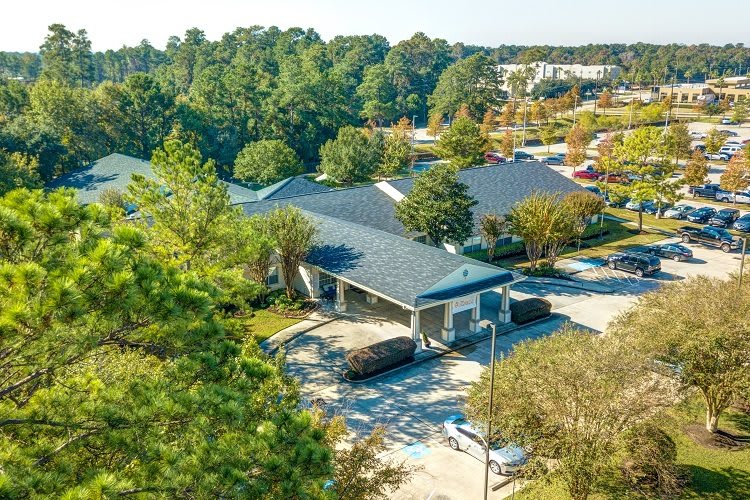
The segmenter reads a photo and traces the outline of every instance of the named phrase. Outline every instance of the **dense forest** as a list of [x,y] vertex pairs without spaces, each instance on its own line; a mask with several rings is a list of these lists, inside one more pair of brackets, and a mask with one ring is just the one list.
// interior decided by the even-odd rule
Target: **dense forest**
[[[146,158],[170,134],[195,142],[204,157],[214,158],[220,166],[232,165],[239,151],[247,144],[262,139],[279,139],[291,146],[303,161],[317,161],[320,147],[344,125],[359,125],[366,121],[384,123],[405,116],[424,124],[438,101],[441,109],[451,110],[457,98],[442,90],[430,101],[442,74],[448,67],[472,89],[478,80],[501,83],[503,76],[494,74],[493,63],[545,61],[554,63],[617,64],[624,68],[624,79],[651,84],[671,77],[675,70],[679,79],[699,80],[708,76],[738,74],[750,68],[750,51],[743,46],[616,44],[573,47],[523,46],[478,47],[429,38],[421,32],[393,46],[381,35],[337,36],[326,43],[313,29],[239,28],[215,41],[208,40],[202,31],[193,27],[181,37],[171,36],[163,52],[144,40],[137,46],[94,53],[85,30],[72,31],[58,24],[50,26],[38,53],[0,53],[0,144],[3,155],[24,155],[25,162],[33,162],[43,180],[115,151]],[[489,103],[474,95],[477,119]]]

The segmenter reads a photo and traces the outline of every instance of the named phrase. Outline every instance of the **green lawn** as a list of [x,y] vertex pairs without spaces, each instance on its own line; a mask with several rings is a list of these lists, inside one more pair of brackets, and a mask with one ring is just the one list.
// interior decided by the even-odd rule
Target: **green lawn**
[[[727,499],[736,500],[750,498],[750,447],[740,451],[733,451],[708,448],[697,443],[682,430],[689,424],[702,423],[703,407],[697,398],[677,406],[658,419],[659,426],[674,439],[677,446],[677,460],[687,471],[691,479],[679,498],[692,499],[709,499],[714,500]],[[549,482],[538,481],[523,489],[517,496],[523,500],[547,498],[562,499],[569,498],[561,482],[553,480]],[[750,435],[750,415],[736,410],[729,410],[720,421],[720,429],[741,435]],[[590,496],[591,500],[622,498],[644,498],[629,494],[617,485],[615,474],[612,470],[612,477],[601,478],[607,486],[606,491],[600,491]]]
[[286,328],[298,323],[303,319],[293,318],[287,318],[264,309],[254,311],[253,317],[248,317],[238,318],[241,324],[242,329],[245,333],[253,336],[256,340],[259,343]]
[[[630,248],[646,245],[664,239],[664,235],[654,232],[645,231],[641,234],[635,234],[633,228],[622,222],[607,219],[604,224],[606,233],[601,239],[596,237],[585,240],[579,253],[575,245],[567,246],[561,254],[561,258],[567,258],[575,256],[597,258]],[[504,268],[512,268],[521,269],[529,266],[526,254],[497,259],[493,262]],[[481,260],[486,259],[486,251],[466,255]],[[598,231],[598,224],[589,231]]]

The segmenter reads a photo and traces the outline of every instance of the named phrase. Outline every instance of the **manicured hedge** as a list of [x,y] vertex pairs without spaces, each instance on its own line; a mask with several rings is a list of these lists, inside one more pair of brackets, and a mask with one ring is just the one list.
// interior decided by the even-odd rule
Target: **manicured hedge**
[[413,355],[417,347],[416,343],[411,338],[403,336],[385,340],[357,350],[351,351],[345,356],[353,371],[360,376],[365,375],[379,371],[401,362]]
[[540,298],[529,298],[515,302],[510,305],[512,323],[523,324],[541,318],[549,316],[551,313],[551,304],[548,300]]

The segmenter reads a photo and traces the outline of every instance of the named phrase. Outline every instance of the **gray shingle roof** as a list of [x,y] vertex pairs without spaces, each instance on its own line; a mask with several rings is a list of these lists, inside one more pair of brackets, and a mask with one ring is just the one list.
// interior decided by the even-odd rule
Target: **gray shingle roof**
[[257,191],[259,200],[273,199],[277,199],[331,191],[334,189],[301,177],[290,177],[270,186]]
[[[125,192],[133,174],[140,174],[153,180],[154,176],[150,162],[123,154],[115,153],[100,159],[85,167],[63,175],[54,179],[47,184],[48,189],[53,189],[62,187],[75,188],[78,192],[79,203],[86,204],[98,202],[101,192],[109,188],[114,188],[120,191]],[[227,188],[231,204],[239,204],[253,202],[269,198],[273,199],[327,191],[332,189],[303,178],[292,177],[262,189],[255,191],[233,183],[221,181]]]
[[397,235],[405,235],[404,227],[395,217],[395,211],[394,200],[373,185],[365,186],[284,198],[276,198],[243,205],[245,213],[250,214],[267,211],[277,205],[281,206],[289,204],[299,207],[306,211],[337,218]]
[[[514,282],[522,278],[507,270],[437,248],[416,242],[382,231],[328,216],[307,212],[318,224],[319,242],[304,260],[329,273],[352,282],[364,288],[386,295],[389,299],[406,306],[420,308],[461,296],[486,290]],[[438,284],[447,276],[467,269],[460,286],[442,286]]]
[[[477,228],[481,216],[487,213],[508,214],[512,206],[536,190],[565,193],[584,190],[578,184],[539,162],[515,162],[507,164],[464,169],[459,172],[459,180],[469,185],[469,193],[479,202],[473,209],[475,224]],[[412,236],[395,217],[395,201],[374,185],[335,190],[299,196],[279,197],[275,195],[268,197],[275,202],[259,201],[258,206],[244,205],[245,213],[266,212],[272,205],[292,204],[310,212],[337,218],[401,236]],[[387,181],[395,189],[406,196],[414,186],[414,178]]]
[[[458,175],[460,181],[469,186],[469,193],[478,203],[473,209],[475,225],[478,225],[479,218],[484,214],[491,213],[506,215],[515,204],[522,200],[534,191],[559,192],[564,194],[569,192],[585,190],[581,186],[547,166],[539,162],[515,162],[504,164],[478,167],[460,170]],[[407,195],[413,187],[414,181],[413,177],[388,182],[402,194]]]
[[133,174],[141,174],[148,178],[154,178],[150,163],[147,161],[125,155],[115,153],[95,161],[87,166],[60,176],[47,183],[47,188],[52,189],[63,187],[74,188],[78,190],[78,199],[81,204],[88,204],[98,202],[101,192],[108,188],[114,188],[125,192]]

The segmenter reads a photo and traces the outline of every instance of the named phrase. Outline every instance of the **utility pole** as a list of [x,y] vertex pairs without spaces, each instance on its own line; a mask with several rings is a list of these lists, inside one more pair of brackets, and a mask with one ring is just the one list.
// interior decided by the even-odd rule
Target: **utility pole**
[[674,88],[676,77],[676,67],[672,82],[668,102],[668,110],[665,122],[664,134],[667,134],[667,129],[671,115],[672,102],[673,98]]
[[487,433],[486,437],[485,462],[484,493],[484,500],[487,500],[489,484],[489,456],[491,433],[491,419],[493,406],[494,392],[495,353],[496,335],[496,326],[493,321],[490,325],[492,333],[491,340],[490,378],[490,388],[488,409],[487,418]]
[[[632,119],[634,102],[634,98],[631,98],[630,104],[629,119],[628,126],[628,130],[630,130],[632,125]],[[639,98],[640,96],[640,89],[639,91]]]

